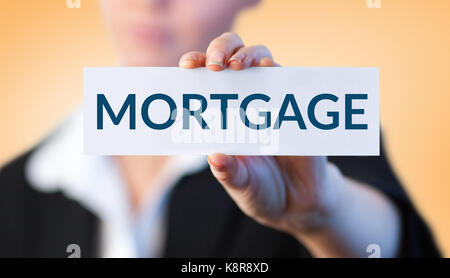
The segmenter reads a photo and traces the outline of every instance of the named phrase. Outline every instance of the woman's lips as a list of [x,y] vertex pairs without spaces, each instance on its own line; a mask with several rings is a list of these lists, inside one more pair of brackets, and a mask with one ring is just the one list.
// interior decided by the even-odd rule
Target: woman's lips
[[144,26],[146,25],[139,25],[135,27],[133,27],[131,32],[133,36],[134,37],[139,41],[146,44],[157,46],[162,46],[166,45],[171,42],[171,38],[170,33],[163,28]]

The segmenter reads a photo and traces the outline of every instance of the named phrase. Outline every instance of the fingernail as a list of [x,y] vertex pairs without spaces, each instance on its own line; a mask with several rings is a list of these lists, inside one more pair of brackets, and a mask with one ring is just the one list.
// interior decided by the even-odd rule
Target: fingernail
[[186,59],[182,59],[180,62],[180,66],[183,67],[191,67],[195,66],[195,61],[194,59],[190,59],[184,58]]
[[235,61],[239,63],[243,62],[242,61],[242,60],[235,57],[233,57],[229,59],[229,62]]
[[195,66],[195,65],[197,58],[196,56],[187,56],[182,58],[179,64],[182,67],[190,67]]
[[239,63],[243,63],[242,62],[245,57],[246,56],[242,53],[238,53],[240,54],[236,54],[230,58],[228,62],[231,63],[229,62],[235,61]]
[[210,165],[211,166],[215,169],[222,172],[222,171],[226,171],[227,169],[227,163],[223,163],[226,161],[222,161],[222,163],[218,163],[214,162],[211,158],[211,156],[208,156],[208,161]]
[[214,50],[209,57],[208,61],[207,66],[212,65],[217,65],[223,67],[224,54],[222,51]]

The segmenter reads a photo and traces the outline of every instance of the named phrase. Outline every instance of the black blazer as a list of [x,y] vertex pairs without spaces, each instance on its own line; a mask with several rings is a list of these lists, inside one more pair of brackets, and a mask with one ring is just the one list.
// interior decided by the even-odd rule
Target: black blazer
[[[262,226],[243,214],[212,175],[208,169],[201,172],[185,177],[176,185],[170,195],[168,211],[168,228],[163,257],[310,257],[309,251],[290,235]],[[67,198],[61,193],[46,193],[38,192],[31,188],[24,174],[25,165],[30,156],[36,150],[32,150],[5,166],[0,172],[0,257],[67,257],[66,247],[74,242],[80,246],[82,257],[97,257],[99,220],[94,215],[74,201]],[[382,147],[381,155],[377,157],[330,157],[329,160],[336,164],[345,175],[369,184],[381,190],[395,202],[402,216],[402,239],[400,257],[436,257],[440,255],[429,230],[412,205],[391,169]]]

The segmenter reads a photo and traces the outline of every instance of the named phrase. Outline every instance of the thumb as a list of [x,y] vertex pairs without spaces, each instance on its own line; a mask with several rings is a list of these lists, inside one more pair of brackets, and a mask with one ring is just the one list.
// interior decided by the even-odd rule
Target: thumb
[[249,179],[249,175],[248,170],[246,165],[242,159],[236,156],[233,156],[217,153],[208,156],[208,161],[210,165],[212,173],[221,184],[228,190],[241,190],[245,188],[248,184]]

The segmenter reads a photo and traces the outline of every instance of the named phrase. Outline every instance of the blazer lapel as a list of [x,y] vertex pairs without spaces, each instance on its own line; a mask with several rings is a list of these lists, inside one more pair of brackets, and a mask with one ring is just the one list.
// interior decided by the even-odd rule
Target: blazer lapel
[[175,186],[171,194],[168,205],[167,238],[164,253],[164,257],[221,257],[225,256],[228,249],[229,243],[233,238],[226,227],[233,224],[232,222],[237,219],[232,216],[238,214],[239,210],[223,188],[212,175],[208,168],[200,173],[185,177]]

